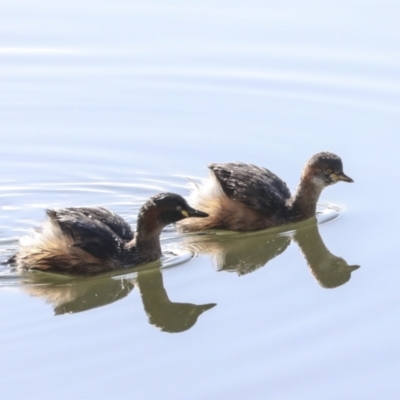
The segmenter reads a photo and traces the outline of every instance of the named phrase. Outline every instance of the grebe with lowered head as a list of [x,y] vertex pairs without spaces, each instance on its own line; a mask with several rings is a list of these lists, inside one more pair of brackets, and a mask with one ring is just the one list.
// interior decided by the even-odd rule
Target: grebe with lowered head
[[150,198],[141,208],[138,216],[135,234],[129,225],[123,218],[104,208],[98,207],[69,208],[57,210],[47,210],[47,219],[42,228],[31,235],[20,239],[20,247],[18,253],[9,260],[15,262],[18,268],[69,273],[74,274],[87,274],[110,271],[123,267],[129,267],[154,261],[161,257],[160,235],[163,228],[167,225],[189,217],[203,218],[209,215],[189,206],[185,199],[179,195],[171,193],[160,193]]

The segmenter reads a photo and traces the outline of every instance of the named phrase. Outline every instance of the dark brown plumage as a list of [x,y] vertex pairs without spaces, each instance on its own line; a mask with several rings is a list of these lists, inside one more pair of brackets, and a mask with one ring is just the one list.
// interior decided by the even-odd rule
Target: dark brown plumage
[[303,170],[299,185],[293,197],[284,181],[267,169],[249,164],[239,163],[213,164],[209,165],[211,172],[210,178],[194,188],[190,198],[190,203],[208,213],[209,217],[200,220],[188,219],[178,224],[181,230],[188,231],[193,231],[209,229],[217,229],[241,231],[254,231],[288,223],[301,221],[315,216],[317,203],[322,190],[326,187],[339,181],[352,182],[354,181],[344,174],[341,160],[337,155],[327,152],[321,152],[313,156],[306,164]]
[[167,225],[188,217],[204,217],[208,215],[189,206],[185,200],[179,195],[171,193],[161,193],[149,199],[142,207],[138,216],[136,233],[133,232],[130,226],[123,218],[104,208],[68,208],[60,210],[47,210],[47,219],[41,230],[36,231],[33,235],[21,238],[19,251],[13,258],[19,268],[26,269],[48,270],[81,274],[103,272],[150,262],[160,258],[162,253],[159,239],[162,229]]

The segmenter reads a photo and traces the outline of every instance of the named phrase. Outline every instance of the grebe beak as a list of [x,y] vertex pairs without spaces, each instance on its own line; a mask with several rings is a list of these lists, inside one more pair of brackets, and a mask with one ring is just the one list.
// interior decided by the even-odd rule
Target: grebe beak
[[198,306],[198,307],[201,311],[201,313],[202,313],[212,308],[218,304],[215,303],[208,303],[210,304],[206,304]]
[[353,183],[354,181],[353,179],[349,177],[345,174],[343,173],[345,172],[339,172],[341,173],[337,173],[336,176],[339,181],[347,182],[349,183]]
[[208,214],[190,207],[189,207],[185,210],[180,211],[185,218],[192,217],[197,217],[201,218],[208,217]]

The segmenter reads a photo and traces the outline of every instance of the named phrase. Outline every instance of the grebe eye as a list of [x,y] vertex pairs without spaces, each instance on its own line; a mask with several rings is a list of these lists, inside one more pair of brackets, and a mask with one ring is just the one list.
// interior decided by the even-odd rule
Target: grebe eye
[[326,170],[327,174],[331,174],[332,172],[332,170],[330,169],[328,169]]
[[180,211],[182,210],[182,206],[177,206],[177,210]]

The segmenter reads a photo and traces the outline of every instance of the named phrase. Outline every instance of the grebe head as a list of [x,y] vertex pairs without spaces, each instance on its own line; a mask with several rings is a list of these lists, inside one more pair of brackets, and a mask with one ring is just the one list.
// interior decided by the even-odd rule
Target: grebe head
[[147,201],[142,208],[139,214],[139,219],[146,214],[151,214],[162,225],[168,225],[179,221],[185,218],[192,217],[203,218],[208,216],[208,214],[191,207],[182,196],[172,193],[161,193],[154,196]]
[[340,157],[330,152],[322,152],[316,154],[309,160],[304,169],[303,176],[306,176],[313,181],[316,185],[325,187],[336,183],[340,181],[352,183],[354,181],[344,173],[342,161]]

